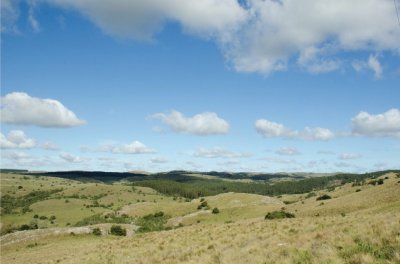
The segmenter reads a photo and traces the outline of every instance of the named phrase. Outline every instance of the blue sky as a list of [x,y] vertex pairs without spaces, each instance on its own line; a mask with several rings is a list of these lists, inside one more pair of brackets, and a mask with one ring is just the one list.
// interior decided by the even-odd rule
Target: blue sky
[[[167,6],[158,0],[143,4],[137,1],[2,1],[1,64],[1,167],[37,170],[69,170],[76,169],[118,171],[137,170],[160,171],[175,169],[233,171],[308,171],[323,172],[344,171],[359,172],[400,167],[400,29],[392,2],[368,0],[369,5],[355,9],[355,3],[326,0],[326,5],[338,3],[338,9],[320,8],[324,16],[310,15],[304,7],[316,8],[312,0],[302,0],[301,8],[292,1],[245,1],[240,5],[235,0],[205,1],[198,6],[170,0]],[[372,23],[368,17],[371,11],[381,12]]]

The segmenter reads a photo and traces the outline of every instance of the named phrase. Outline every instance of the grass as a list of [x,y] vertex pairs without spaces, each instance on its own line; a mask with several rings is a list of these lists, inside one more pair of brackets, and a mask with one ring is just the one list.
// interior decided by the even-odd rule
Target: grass
[[[72,225],[83,219],[93,219],[103,222],[104,214],[114,214],[114,223],[123,226],[125,222],[118,223],[124,213],[128,216],[124,218],[145,228],[133,235],[120,237],[108,235],[53,235],[30,237],[6,244],[1,241],[1,263],[185,263],[386,263],[400,263],[400,184],[395,174],[388,174],[383,184],[354,186],[350,183],[336,188],[330,191],[326,190],[315,191],[315,195],[302,194],[283,195],[277,199],[254,194],[226,193],[204,198],[210,208],[218,208],[221,212],[213,215],[210,210],[197,210],[201,198],[189,201],[160,194],[149,188],[127,186],[122,183],[109,184],[97,183],[80,183],[76,181],[41,177],[33,181],[14,174],[2,175],[1,182],[13,182],[14,186],[9,185],[1,186],[1,194],[8,193],[21,197],[37,189],[49,190],[63,186],[64,190],[59,193],[54,193],[49,199],[33,203],[30,207],[34,212],[1,215],[2,230],[7,223],[29,224],[35,214],[39,216],[56,216],[54,226],[65,226],[68,221]],[[294,213],[296,218],[267,221],[263,219],[268,212],[281,211],[283,206],[286,212]],[[114,203],[111,208],[95,207],[86,208],[83,204],[88,204],[94,200],[102,204]],[[323,205],[315,198],[327,193],[333,198],[325,201]],[[39,223],[51,227],[49,219],[43,220],[37,219]],[[174,227],[173,223],[182,228],[165,230],[166,226]],[[78,198],[66,198],[76,194]],[[23,189],[18,190],[17,185],[22,185]],[[164,214],[156,213],[163,210]]]

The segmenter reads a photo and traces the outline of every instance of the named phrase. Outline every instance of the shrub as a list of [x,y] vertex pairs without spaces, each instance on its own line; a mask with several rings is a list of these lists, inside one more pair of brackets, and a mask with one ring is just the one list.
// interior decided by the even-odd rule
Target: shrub
[[332,197],[326,194],[325,194],[321,196],[320,196],[317,198],[316,199],[317,201],[322,200],[327,200],[332,198]]
[[378,185],[382,185],[384,182],[384,180],[383,179],[379,179],[377,182]]
[[292,218],[295,218],[295,215],[292,213],[291,213],[284,211],[280,210],[282,211],[275,211],[267,213],[267,216],[266,214],[265,219],[271,220],[274,219]]
[[159,212],[154,214],[149,214],[145,216],[139,218],[134,222],[141,227],[138,230],[138,232],[145,232],[160,231],[165,229],[163,225],[167,222],[168,216],[164,215],[164,213],[163,212]]
[[97,227],[92,230],[92,234],[97,235],[95,236],[100,236],[102,234],[100,228]]
[[39,219],[42,220],[46,220],[48,218],[45,216],[40,216]]
[[218,208],[213,208],[212,213],[214,214],[218,214],[220,212]]
[[52,215],[52,217],[51,215],[49,219],[52,221],[54,221],[56,218],[56,216]]
[[126,229],[121,227],[120,225],[113,225],[110,230],[110,232],[112,235],[121,236],[126,236]]
[[357,189],[356,192],[360,192],[361,190],[362,189]]
[[203,200],[199,206],[197,208],[198,210],[203,209],[209,209],[209,207],[207,201],[206,202],[203,198]]
[[157,211],[154,215],[154,217],[160,217],[164,216],[164,212],[160,211],[158,213]]
[[18,189],[23,189],[23,186],[18,186]]

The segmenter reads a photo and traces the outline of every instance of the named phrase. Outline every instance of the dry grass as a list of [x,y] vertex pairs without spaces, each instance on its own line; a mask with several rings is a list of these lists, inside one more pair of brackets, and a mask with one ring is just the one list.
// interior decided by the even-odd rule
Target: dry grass
[[[354,191],[361,187],[344,186],[329,193],[333,199],[324,201],[323,205],[313,197],[305,199],[305,195],[297,196],[283,196],[280,200],[254,195],[229,193],[212,197],[205,197],[211,207],[219,207],[221,211],[219,215],[207,214],[198,214],[182,222],[188,226],[167,231],[138,234],[131,237],[119,238],[111,236],[78,235],[38,236],[36,241],[21,242],[5,245],[2,241],[1,263],[400,263],[400,184],[393,174],[381,186],[362,186],[360,192]],[[160,203],[165,210],[178,211],[175,215],[194,214],[193,205],[199,204],[198,199],[188,203],[176,201],[165,197],[160,202],[139,204],[142,208],[129,206],[132,212],[143,210],[143,213],[156,209],[155,205]],[[264,220],[263,216],[269,211],[283,207],[296,214],[296,219]],[[298,202],[286,205],[281,202],[288,199]],[[328,193],[321,190],[318,194]],[[233,223],[225,223],[233,220]]]

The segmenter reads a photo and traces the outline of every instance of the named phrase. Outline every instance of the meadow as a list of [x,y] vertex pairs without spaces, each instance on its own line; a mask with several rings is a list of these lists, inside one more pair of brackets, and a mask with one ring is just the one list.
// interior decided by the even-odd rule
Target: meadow
[[[274,191],[274,195],[257,194],[259,189],[249,187],[268,184],[252,179],[243,183],[243,178],[227,179],[215,179],[216,175],[199,175],[189,178],[176,177],[159,179],[145,178],[139,180],[117,179],[107,181],[41,175],[18,174],[18,172],[1,174],[1,263],[245,263],[400,263],[400,174],[397,170],[357,176],[326,176],[321,180],[313,177],[297,179],[290,181],[274,181],[268,189],[278,185],[279,192]],[[221,190],[210,195],[196,195],[192,198],[192,194],[209,187],[213,190]],[[187,195],[171,192],[177,185],[185,187]],[[127,232],[122,235],[114,231],[116,225]],[[230,190],[244,187],[247,192],[233,192]],[[285,194],[282,185],[294,187]],[[309,189],[305,183],[313,183]],[[148,186],[157,182],[153,189]],[[307,191],[301,193],[299,186]]]

